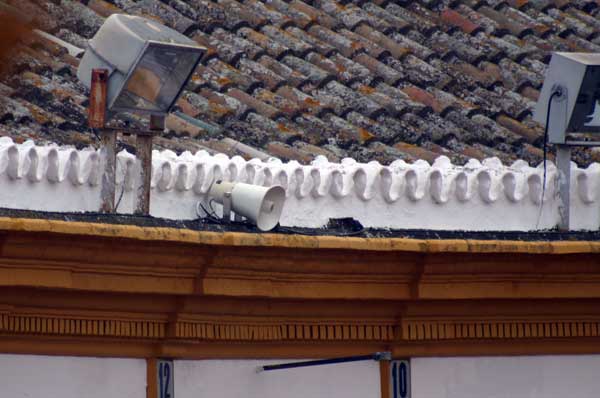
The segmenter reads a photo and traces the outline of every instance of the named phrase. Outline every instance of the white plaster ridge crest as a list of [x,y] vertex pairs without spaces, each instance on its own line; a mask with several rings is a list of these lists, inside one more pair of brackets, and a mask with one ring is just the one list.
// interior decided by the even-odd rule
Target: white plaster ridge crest
[[[435,220],[419,220],[419,211],[440,215],[446,206],[453,217],[464,217],[472,205],[472,211],[483,211],[495,221],[495,208],[500,213],[507,211],[507,206],[514,205],[511,211],[533,212],[542,202],[543,167],[530,167],[524,160],[505,167],[496,157],[481,161],[471,160],[463,166],[453,166],[447,157],[440,157],[432,165],[422,160],[409,164],[399,159],[386,166],[374,161],[364,164],[347,158],[338,163],[331,163],[320,155],[309,165],[302,165],[295,161],[284,163],[276,159],[264,161],[254,159],[247,161],[237,155],[231,158],[222,154],[212,156],[203,151],[178,155],[171,151],[153,151],[152,177],[153,199],[152,215],[170,218],[193,218],[192,209],[176,210],[162,208],[161,201],[168,202],[171,209],[180,198],[182,206],[204,198],[213,181],[220,179],[268,186],[281,185],[286,191],[288,199],[282,220],[296,226],[323,226],[323,220],[309,221],[294,213],[292,206],[304,209],[310,214],[310,205],[319,207],[323,217],[352,216],[353,208],[378,212],[383,209],[389,215],[398,214],[388,220],[369,214],[361,216],[373,227],[418,227],[434,229],[451,228],[460,222],[440,221],[440,228],[436,228]],[[71,185],[71,189],[87,187],[98,190],[102,157],[100,151],[91,149],[78,150],[54,145],[37,146],[31,141],[16,145],[9,137],[0,137],[0,178],[3,193],[12,187],[4,181],[25,181],[34,185],[50,184],[58,186]],[[584,169],[574,166],[572,183],[575,206],[593,214],[591,222],[588,216],[582,215],[584,227],[597,229],[600,222],[598,207],[600,192],[600,164],[594,164]],[[123,191],[132,194],[140,168],[133,154],[123,151],[118,154],[117,169],[117,183]],[[548,163],[544,206],[547,216],[546,227],[554,227],[557,210],[556,188],[558,176],[555,165]],[[0,207],[19,207],[14,195],[0,194]],[[54,209],[58,211],[94,211],[94,203]],[[494,229],[492,225],[486,224],[482,229]],[[127,212],[128,204],[119,211]]]

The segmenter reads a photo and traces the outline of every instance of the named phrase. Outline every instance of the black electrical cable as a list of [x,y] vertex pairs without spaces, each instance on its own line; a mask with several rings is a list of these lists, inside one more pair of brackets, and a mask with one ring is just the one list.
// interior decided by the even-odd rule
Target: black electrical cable
[[292,228],[279,226],[277,229],[278,231],[307,236],[318,236],[325,235],[339,237],[343,237],[360,235],[366,232],[365,228],[360,229],[360,230],[343,233],[329,233],[327,234],[319,233],[318,230],[315,232],[310,232],[296,229]]
[[[196,212],[199,220],[200,219],[208,219],[210,222],[218,224],[222,224],[222,222],[215,213],[211,206],[209,206],[211,211],[209,211],[205,208],[201,202],[198,202],[197,205]],[[200,215],[198,209],[199,208],[204,212],[204,216]]]
[[[196,214],[197,212],[198,219],[208,219],[211,223],[224,225],[225,224],[217,215],[213,207],[214,199],[210,199],[207,210],[201,202],[197,202]],[[276,231],[308,236],[317,236],[324,235],[317,231],[313,232],[295,229],[278,225]],[[360,230],[340,233],[327,234],[331,236],[342,237],[346,237],[360,235],[366,232],[366,228],[361,228]],[[246,221],[235,221],[228,224],[243,226],[254,227],[255,225]],[[205,213],[203,217],[198,210],[199,208]]]
[[90,128],[90,130],[93,134],[98,142],[101,142],[101,139],[96,129],[92,128]]

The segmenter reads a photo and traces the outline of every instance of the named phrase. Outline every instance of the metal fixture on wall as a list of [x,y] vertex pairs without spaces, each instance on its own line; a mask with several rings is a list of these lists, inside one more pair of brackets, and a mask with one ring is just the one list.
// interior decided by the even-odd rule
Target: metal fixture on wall
[[535,110],[534,119],[545,126],[544,143],[544,171],[545,163],[546,143],[555,144],[557,149],[556,161],[559,172],[559,192],[561,203],[559,210],[560,214],[560,230],[569,230],[570,222],[570,186],[571,148],[577,146],[600,146],[600,141],[569,140],[566,133],[600,133],[600,54],[580,53],[559,53],[553,54]]
[[152,137],[164,131],[165,117],[177,100],[206,50],[187,37],[154,21],[139,17],[120,14],[114,14],[109,17],[90,41],[77,71],[78,77],[90,90],[89,126],[99,130],[102,136],[104,170],[102,180],[102,212],[115,212],[116,135],[118,130],[107,126],[108,121],[126,112],[150,115],[149,129],[118,129],[136,136],[137,153],[141,164],[140,178],[137,188],[135,213],[149,215],[149,207],[152,154]]
[[235,213],[236,217],[242,216],[251,221],[262,231],[268,231],[273,229],[279,222],[285,201],[285,190],[280,186],[265,187],[256,185],[241,183],[235,183],[218,180],[213,183],[208,194],[209,198],[223,205],[222,218],[223,222],[230,222],[231,218],[231,212]]

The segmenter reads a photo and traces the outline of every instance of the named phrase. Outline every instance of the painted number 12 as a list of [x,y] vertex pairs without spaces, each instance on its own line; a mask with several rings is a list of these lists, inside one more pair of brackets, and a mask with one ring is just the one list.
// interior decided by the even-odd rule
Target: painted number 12
[[171,373],[171,367],[170,363],[166,362],[161,362],[159,365],[159,398],[173,398],[170,393]]

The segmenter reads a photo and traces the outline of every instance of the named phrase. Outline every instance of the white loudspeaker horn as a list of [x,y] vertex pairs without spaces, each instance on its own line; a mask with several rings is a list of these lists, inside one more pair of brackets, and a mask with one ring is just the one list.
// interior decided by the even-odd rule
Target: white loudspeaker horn
[[[261,231],[268,231],[274,228],[278,224],[285,201],[285,190],[280,186],[265,187],[251,184],[226,182],[218,180],[214,182],[211,187],[208,195],[223,206],[223,213],[225,218],[230,217],[226,214],[230,210],[253,221]],[[230,194],[231,208],[227,209],[227,198]]]

